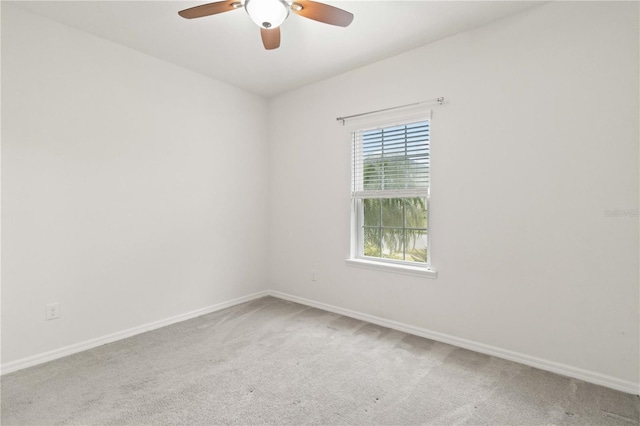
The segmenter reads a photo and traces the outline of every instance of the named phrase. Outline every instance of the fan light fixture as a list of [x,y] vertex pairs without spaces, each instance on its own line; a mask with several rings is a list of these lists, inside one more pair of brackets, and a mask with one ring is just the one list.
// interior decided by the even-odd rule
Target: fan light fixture
[[189,19],[198,18],[227,12],[244,7],[250,17],[260,28],[260,33],[264,47],[268,50],[277,49],[280,45],[280,26],[289,15],[290,11],[300,16],[323,23],[342,27],[346,27],[350,25],[353,19],[353,14],[338,8],[312,0],[222,0],[179,11],[178,14],[184,18]]
[[279,0],[245,0],[244,6],[251,19],[260,27],[266,29],[270,29],[279,27],[289,15],[289,6],[286,2]]

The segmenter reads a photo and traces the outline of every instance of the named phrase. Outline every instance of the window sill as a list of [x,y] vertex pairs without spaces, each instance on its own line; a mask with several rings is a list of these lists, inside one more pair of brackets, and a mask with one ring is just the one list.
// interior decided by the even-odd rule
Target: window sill
[[388,272],[409,275],[429,278],[433,279],[437,278],[437,272],[428,267],[420,267],[401,264],[395,264],[368,260],[356,258],[346,259],[347,265],[352,266],[383,271]]

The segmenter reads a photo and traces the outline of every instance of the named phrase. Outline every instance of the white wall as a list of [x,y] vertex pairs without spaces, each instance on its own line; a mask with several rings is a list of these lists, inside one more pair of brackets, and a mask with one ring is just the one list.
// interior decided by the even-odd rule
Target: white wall
[[[252,94],[2,4],[2,364],[261,291],[269,286],[280,291],[566,365],[636,384],[639,378],[638,218],[605,216],[606,210],[638,209],[638,5],[633,3],[562,3],[558,1],[281,96],[269,103]],[[432,259],[440,277],[430,280],[350,267],[344,261],[349,251],[349,140],[334,117],[437,97],[446,96],[449,104],[434,108],[432,152]],[[61,302],[61,319],[44,322],[44,304]],[[318,282],[310,281],[310,269],[318,270]]]
[[[123,47],[3,4],[2,29],[2,364],[254,293],[265,288],[266,263],[267,145],[267,102],[259,97]],[[60,302],[61,319],[44,322],[45,303]]]
[[[637,387],[639,375],[638,217],[606,217],[606,209],[638,209],[638,92],[638,3],[555,2],[280,96],[270,101],[270,284],[275,290],[560,364]],[[439,97],[447,97],[448,105],[434,108],[432,127],[432,261],[440,276],[432,280],[346,266],[349,250],[349,180],[350,140],[336,117]],[[318,282],[311,282],[310,269],[318,270]]]

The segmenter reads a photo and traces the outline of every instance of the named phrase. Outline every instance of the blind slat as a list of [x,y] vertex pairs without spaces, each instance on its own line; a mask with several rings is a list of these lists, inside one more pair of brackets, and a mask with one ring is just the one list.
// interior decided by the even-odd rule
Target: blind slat
[[353,169],[352,174],[352,198],[393,198],[411,196],[425,196],[428,192],[430,177],[430,123],[428,119],[403,125],[396,125],[372,130],[358,131],[354,132],[352,140]]
[[428,196],[428,191],[424,189],[418,190],[396,190],[374,191],[359,191],[352,193],[352,198],[360,199],[369,198],[396,198],[419,197],[424,197]]

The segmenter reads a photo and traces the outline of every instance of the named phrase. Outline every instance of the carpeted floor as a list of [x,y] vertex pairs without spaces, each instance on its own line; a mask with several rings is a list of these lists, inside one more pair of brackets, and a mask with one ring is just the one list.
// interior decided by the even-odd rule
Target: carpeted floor
[[363,322],[301,305],[267,297],[1,377],[1,424],[144,425],[284,424],[401,425],[638,425],[640,416],[640,403],[638,397]]

